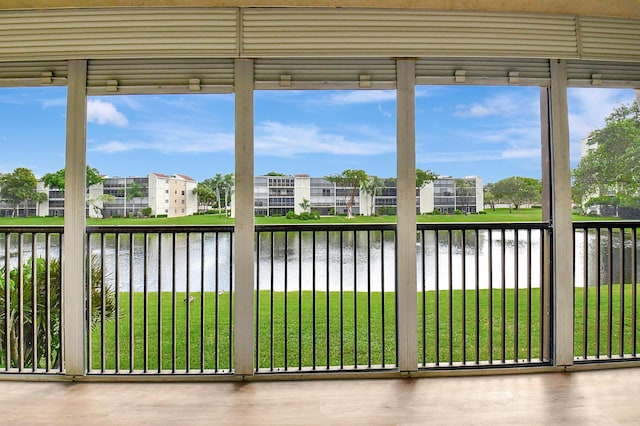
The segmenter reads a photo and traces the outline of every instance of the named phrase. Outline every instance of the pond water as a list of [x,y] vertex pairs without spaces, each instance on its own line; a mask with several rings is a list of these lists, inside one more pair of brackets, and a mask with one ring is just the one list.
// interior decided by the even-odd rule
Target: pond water
[[[285,241],[285,233],[262,233],[256,242],[258,254],[255,273],[261,289],[279,291],[308,290],[327,291],[395,291],[395,241],[393,232],[365,232],[343,232],[340,246],[341,232],[300,233],[289,232]],[[109,284],[117,282],[121,291],[144,291],[156,291],[159,287],[164,291],[229,291],[232,275],[230,233],[206,233],[203,240],[200,234],[175,234],[148,234],[146,248],[141,234],[134,237],[132,258],[129,235],[120,237],[117,260],[115,238],[111,234],[104,239],[104,266]],[[463,248],[461,231],[451,232],[451,243],[447,232],[439,232],[437,244],[435,231],[425,231],[424,252],[422,241],[417,244],[416,270],[418,275],[418,290],[492,288],[540,287],[541,264],[540,231],[532,230],[530,242],[525,231],[513,231],[502,233],[495,230],[491,235],[485,230],[479,232],[477,243],[474,232],[467,232]],[[609,255],[607,235],[601,236],[600,262],[596,262],[595,233],[588,234],[587,285],[596,285],[598,270],[602,284],[608,283]],[[576,287],[584,286],[584,239],[578,231],[575,246]],[[615,233],[612,237],[612,280],[619,283],[620,269],[620,238]],[[628,283],[632,275],[631,240],[624,239],[624,275]],[[91,238],[91,252],[100,263],[101,244],[98,238]],[[23,244],[23,263],[31,256],[31,242],[27,238]],[[17,265],[17,243],[12,240],[11,268]],[[44,239],[39,236],[36,242],[37,256],[44,256]],[[58,253],[59,241],[53,238],[49,247],[53,257]],[[5,241],[0,237],[0,266],[4,265]]]

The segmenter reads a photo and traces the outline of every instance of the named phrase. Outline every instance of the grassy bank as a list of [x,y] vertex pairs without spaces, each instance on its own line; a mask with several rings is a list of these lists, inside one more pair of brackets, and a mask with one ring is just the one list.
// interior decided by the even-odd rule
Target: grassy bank
[[[457,215],[417,215],[417,222],[496,222],[500,223],[519,222],[538,222],[542,220],[542,214],[541,209],[525,209],[509,211],[509,209],[486,210],[483,214]],[[87,225],[229,225],[234,223],[234,219],[216,215],[197,215],[171,218],[127,218],[87,219]],[[396,223],[396,216],[358,216],[348,220],[345,216],[323,216],[319,220],[305,221],[295,219],[291,220],[284,217],[256,217],[256,224],[335,223]],[[8,218],[3,216],[0,220],[0,226],[17,225],[31,225],[35,226],[52,225],[63,225],[63,218],[49,217]],[[603,218],[573,214],[573,221],[604,220],[614,220],[617,218]]]
[[[256,353],[261,368],[274,368],[306,366],[347,365],[375,365],[395,363],[395,301],[393,293],[373,294],[346,292],[341,297],[339,292],[304,292],[274,293],[260,291],[257,335],[260,343]],[[436,347],[441,364],[461,361],[464,351],[467,362],[476,360],[476,339],[479,339],[478,360],[515,359],[516,337],[518,351],[517,358],[522,360],[530,355],[535,360],[540,354],[540,299],[538,289],[532,289],[530,301],[526,290],[506,290],[503,308],[500,290],[492,291],[493,309],[489,310],[489,290],[480,290],[477,295],[479,311],[476,322],[476,291],[439,291],[439,328],[436,329],[436,293],[432,291],[418,295],[418,329],[419,361],[429,363],[436,361]],[[204,318],[202,314],[200,293],[192,293],[193,301],[187,304],[184,292],[177,294],[174,302],[170,293],[162,293],[160,304],[157,293],[148,293],[146,322],[144,293],[133,293],[133,357],[135,370],[147,369],[151,371],[157,370],[159,360],[163,370],[185,370],[188,351],[191,370],[229,368],[231,319],[229,294],[204,293]],[[601,292],[600,335],[600,354],[606,354],[610,346],[616,354],[621,344],[619,333],[620,286],[612,286],[611,345],[608,334],[608,297],[605,286]],[[116,321],[112,320],[92,330],[92,369],[101,369],[101,333],[104,332],[104,367],[108,370],[115,368],[116,352],[115,337]],[[119,342],[120,369],[129,370],[130,293],[120,293]],[[624,315],[625,329],[623,352],[631,353],[633,332],[640,339],[640,330],[632,330],[632,300],[631,285],[625,287]],[[588,290],[588,355],[596,355],[596,306],[595,288]],[[575,353],[582,356],[583,326],[582,288],[576,292],[577,306],[575,312]],[[453,319],[450,327],[449,300]],[[421,314],[423,302],[426,309],[426,316]],[[516,295],[518,300],[518,311],[515,315]],[[463,313],[467,321],[463,330]],[[285,300],[288,314],[285,318]],[[148,344],[145,348],[145,333]],[[449,352],[450,335],[452,344]]]

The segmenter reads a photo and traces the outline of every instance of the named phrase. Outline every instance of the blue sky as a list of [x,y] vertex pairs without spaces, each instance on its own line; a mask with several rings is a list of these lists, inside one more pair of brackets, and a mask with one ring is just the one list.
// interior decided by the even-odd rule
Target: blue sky
[[[358,168],[381,177],[396,176],[396,91],[255,91],[255,174],[263,174],[272,171],[288,174],[306,173],[316,177],[337,173],[347,168]],[[145,175],[150,172],[187,174],[198,180],[220,173],[232,173],[234,165],[234,95],[147,95],[90,97],[88,101],[87,162],[109,176]],[[444,175],[460,176],[479,175],[485,183],[516,175],[540,178],[539,89],[534,87],[418,86],[416,93],[416,140],[417,166]],[[17,167],[29,167],[38,176],[64,167],[66,89],[62,87],[43,88],[0,88],[0,172],[8,172]],[[591,131],[603,126],[603,120],[617,104],[630,102],[635,98],[632,90],[592,89],[569,89],[569,103],[573,166],[579,159],[579,141]]]

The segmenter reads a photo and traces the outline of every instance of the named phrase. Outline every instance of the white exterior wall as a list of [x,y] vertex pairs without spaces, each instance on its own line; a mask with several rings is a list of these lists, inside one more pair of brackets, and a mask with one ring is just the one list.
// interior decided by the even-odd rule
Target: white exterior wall
[[[359,213],[362,215],[369,216],[371,211],[371,207],[373,202],[372,196],[365,191],[359,188],[358,193],[359,194],[357,198],[359,206]],[[357,204],[354,202],[354,211]]]
[[152,210],[152,215],[163,215],[168,214],[168,203],[169,197],[168,191],[169,189],[168,176],[151,173],[149,176],[149,206]]
[[476,212],[484,211],[484,190],[482,180],[483,179],[477,176],[474,176],[476,184]]
[[41,203],[37,203],[36,208],[36,215],[41,217],[49,215],[49,201],[48,197],[49,193],[49,188],[44,186],[43,181],[37,181],[37,192],[47,194],[47,199]]
[[420,190],[420,203],[419,210],[420,214],[425,214],[432,213],[434,209],[434,186],[432,181],[422,187]]
[[191,215],[195,214],[198,210],[198,201],[197,196],[194,192],[197,186],[197,182],[193,181],[185,180],[185,192],[186,202],[185,211],[185,215]]
[[102,183],[99,183],[92,185],[87,189],[87,193],[88,215],[91,218],[102,218],[102,209],[104,205],[103,192],[104,188]]
[[295,214],[300,214],[304,212],[304,211],[300,205],[306,198],[311,204],[310,178],[309,176],[294,176],[294,210]]

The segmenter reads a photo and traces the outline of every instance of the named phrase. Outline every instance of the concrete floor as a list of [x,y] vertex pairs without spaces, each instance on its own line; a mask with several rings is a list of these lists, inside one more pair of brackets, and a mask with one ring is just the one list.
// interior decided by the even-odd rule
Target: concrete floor
[[396,424],[489,425],[558,425],[597,425],[640,424],[640,368],[609,370],[500,376],[403,379],[326,380],[235,383],[81,383],[0,381],[0,425],[170,425],[174,424],[197,425],[392,425]]

